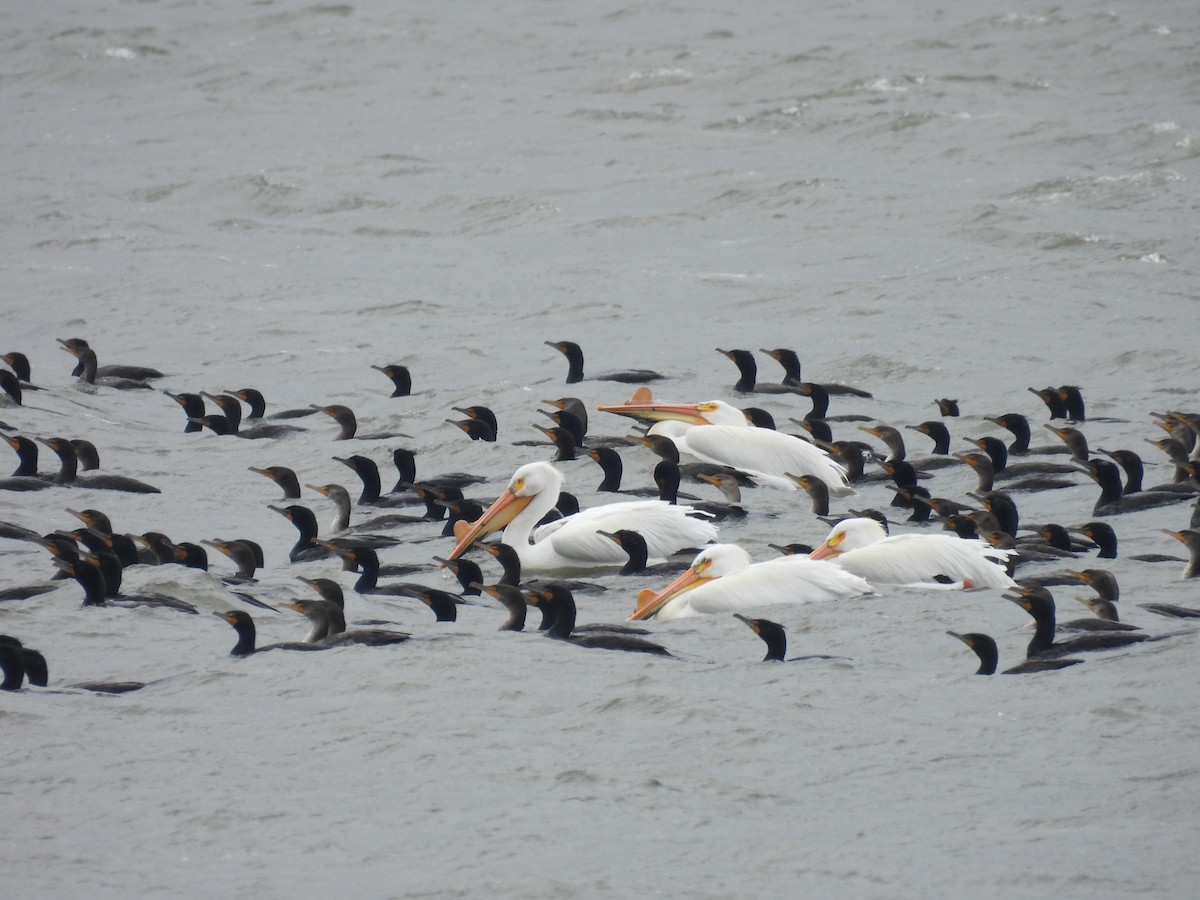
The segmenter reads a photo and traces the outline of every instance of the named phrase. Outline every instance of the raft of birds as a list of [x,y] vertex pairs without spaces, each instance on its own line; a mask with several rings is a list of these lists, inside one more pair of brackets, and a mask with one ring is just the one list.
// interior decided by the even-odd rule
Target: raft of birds
[[[1170,481],[1146,489],[1143,459],[1134,450],[1090,451],[1083,427],[1088,418],[1079,387],[1029,388],[1045,405],[1057,443],[1035,446],[1029,417],[1016,412],[983,417],[1011,435],[964,437],[976,449],[953,453],[947,421],[959,416],[958,400],[936,399],[939,418],[904,426],[934,442],[928,457],[910,458],[902,430],[859,414],[829,415],[831,397],[871,399],[860,387],[802,381],[798,354],[783,348],[761,351],[784,367],[781,382],[761,383],[750,350],[720,350],[740,371],[732,392],[742,398],[771,394],[812,401],[808,414],[791,420],[803,433],[785,433],[766,410],[720,400],[663,403],[645,386],[664,377],[646,369],[600,373],[593,379],[640,385],[629,400],[596,409],[637,422],[633,434],[605,437],[590,433],[588,409],[577,397],[544,400],[552,426],[533,423],[553,448],[553,458],[520,465],[498,497],[485,506],[462,492],[485,479],[460,472],[419,480],[414,449],[393,447],[396,481],[386,493],[379,465],[363,452],[334,457],[362,482],[357,499],[341,484],[307,485],[286,465],[251,467],[281,489],[283,505],[268,504],[299,532],[288,561],[332,560],[358,575],[352,589],[363,598],[410,598],[427,606],[438,622],[455,622],[461,606],[497,601],[508,614],[499,630],[521,631],[530,608],[541,612],[540,632],[575,646],[673,656],[639,625],[578,625],[576,594],[605,588],[560,577],[567,570],[591,569],[666,583],[638,594],[630,620],[663,620],[730,613],[764,640],[767,661],[786,660],[786,633],[781,623],[748,614],[764,608],[871,596],[883,585],[994,590],[1029,614],[1036,628],[1021,660],[1003,673],[1048,672],[1077,665],[1086,652],[1118,649],[1177,636],[1179,631],[1153,635],[1118,619],[1118,584],[1110,570],[1091,568],[1017,577],[1021,565],[1070,560],[1094,551],[1100,560],[1117,557],[1117,536],[1108,517],[1182,503],[1193,504],[1189,528],[1161,530],[1187,548],[1182,578],[1200,576],[1200,414],[1169,410],[1152,416],[1164,436],[1145,438],[1173,467]],[[122,533],[100,509],[66,509],[82,526],[40,535],[19,523],[0,522],[0,538],[33,543],[51,555],[47,580],[0,590],[0,603],[29,600],[58,589],[61,578],[76,581],[86,607],[147,607],[196,615],[197,606],[170,595],[122,592],[123,574],[130,566],[173,565],[209,569],[208,546],[230,560],[237,572],[220,578],[229,600],[275,614],[281,607],[306,617],[310,628],[303,640],[259,645],[252,615],[240,607],[218,613],[236,632],[233,657],[275,650],[307,651],[400,645],[414,636],[376,620],[347,624],[343,588],[333,578],[299,578],[320,596],[270,604],[248,592],[264,562],[261,545],[250,537],[176,542],[162,532]],[[364,432],[347,406],[314,404],[270,414],[261,391],[243,388],[220,392],[161,392],[183,410],[182,431],[273,443],[313,427],[295,421],[318,413],[335,420],[338,441],[398,441],[402,432]],[[24,433],[20,425],[0,424],[19,464],[0,490],[37,493],[52,488],[156,494],[159,488],[129,476],[101,473],[98,448],[86,438]],[[773,545],[779,557],[757,562],[737,544],[719,542],[720,526],[752,516],[742,492],[761,486],[802,493],[831,529],[821,545]],[[378,553],[403,541],[395,529],[418,524],[455,543],[446,556],[431,559],[457,577],[459,592],[393,579],[418,573],[422,566],[382,564]],[[86,339],[57,341],[75,360],[78,386],[117,406],[121,391],[151,391],[163,372],[143,366],[102,366]],[[1088,523],[1021,525],[1015,495],[1076,485],[1084,475],[1100,488]],[[49,664],[24,636],[0,635],[3,690],[49,685]],[[584,457],[594,460],[603,474],[596,493],[623,498],[580,508],[554,463]],[[895,522],[874,508],[830,518],[830,498],[850,498],[867,485],[881,485],[895,494],[890,509],[907,513],[904,533],[890,534]],[[0,384],[15,422],[36,385],[26,355],[4,353]],[[501,427],[491,408],[478,405],[453,408],[448,423],[473,440],[497,442]],[[939,467],[967,465],[979,482],[966,500],[934,496],[922,482]],[[1080,582],[1096,592],[1083,602],[1093,616],[1059,623],[1050,586]],[[651,490],[623,488],[623,453],[646,447],[658,457]],[[978,655],[978,675],[1000,670],[998,643],[987,634],[948,632]],[[337,511],[324,539],[312,509],[299,503],[305,488],[331,501]],[[545,342],[568,358],[568,385],[585,380],[582,350],[572,341]],[[412,375],[403,364],[371,366],[390,379],[393,399],[412,393]],[[504,574],[492,584],[466,552],[481,547],[501,565]],[[142,689],[141,682],[84,682],[69,688],[110,694]],[[1200,609],[1148,602],[1143,609],[1179,620],[1200,618]],[[832,438],[833,426],[853,425],[884,445]],[[683,481],[717,488],[723,499],[706,501],[680,492]],[[39,471],[38,444],[56,454],[57,472]],[[353,524],[357,511],[377,513]],[[941,522],[941,534],[921,528]]]

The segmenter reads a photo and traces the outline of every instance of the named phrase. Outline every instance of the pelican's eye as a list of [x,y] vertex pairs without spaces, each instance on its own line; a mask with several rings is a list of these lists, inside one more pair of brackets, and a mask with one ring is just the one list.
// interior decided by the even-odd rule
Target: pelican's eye
[[713,561],[711,557],[706,557],[695,564],[694,569],[697,574],[703,573],[705,571],[711,566]]
[[708,401],[710,402],[703,402],[696,405],[697,410],[704,413],[712,412],[717,409],[717,404],[714,402]]
[[523,489],[525,485],[525,481],[524,477],[520,477],[514,481],[510,488],[511,492],[516,493]]
[[831,547],[837,547],[843,542],[846,536],[846,531],[840,531],[828,539],[827,543]]

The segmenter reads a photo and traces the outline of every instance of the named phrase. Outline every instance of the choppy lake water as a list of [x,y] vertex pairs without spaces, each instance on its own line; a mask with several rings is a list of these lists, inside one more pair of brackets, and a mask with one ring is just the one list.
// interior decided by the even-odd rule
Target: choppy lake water
[[[867,387],[874,400],[835,398],[834,408],[902,426],[936,417],[935,397],[960,399],[953,439],[1000,431],[984,417],[1022,411],[1040,428],[1048,413],[1027,387],[1079,383],[1089,406],[1090,446],[1143,452],[1149,485],[1170,477],[1150,412],[1196,408],[1198,25],[1193,6],[1179,2],[927,6],[923,4],[498,4],[72,3],[49,1],[0,11],[0,108],[4,109],[3,351],[27,352],[39,391],[0,415],[16,434],[91,438],[105,468],[159,485],[157,496],[66,489],[0,494],[0,518],[44,532],[78,525],[66,509],[102,508],[122,532],[164,531],[177,540],[254,537],[267,555],[255,593],[273,602],[306,595],[296,575],[351,578],[330,562],[286,563],[295,530],[271,509],[279,490],[247,467],[288,464],[309,484],[355,480],[333,457],[361,451],[385,466],[396,443],[417,447],[420,475],[463,469],[488,477],[471,495],[490,502],[519,463],[552,455],[536,445],[539,401],[574,394],[591,406],[625,400],[631,388],[592,380],[565,386],[566,363],[544,340],[580,341],[592,370],[645,365],[667,374],[660,397],[764,406],[786,430],[810,408],[803,398],[735,395],[736,370],[714,347],[754,349],[764,382],[781,372],[758,348],[797,348],[807,378]],[[1182,550],[1159,529],[1186,527],[1191,505],[1116,517],[1123,619],[1175,638],[1046,675],[987,679],[948,630],[992,632],[1010,663],[1028,642],[1027,616],[997,594],[896,590],[852,602],[762,610],[788,627],[793,653],[830,653],[849,661],[761,665],[762,643],[724,615],[651,626],[678,659],[584,651],[527,634],[498,634],[499,608],[465,607],[454,626],[437,625],[423,605],[348,596],[350,617],[392,618],[419,638],[396,648],[229,658],[233,631],[208,613],[234,605],[213,578],[171,568],[130,570],[128,585],[177,594],[205,613],[80,609],[77,585],[0,608],[0,627],[47,654],[53,687],[87,679],[164,680],[120,698],[29,690],[0,698],[4,878],[14,896],[378,896],[382,897],[823,896],[1190,897],[1198,872],[1191,851],[1198,803],[1195,635],[1137,602],[1200,603],[1177,563],[1137,563],[1129,555]],[[341,402],[355,409],[364,430],[400,430],[411,440],[335,442],[330,419],[293,438],[262,442],[184,433],[181,410],[160,392],[79,391],[56,338],[88,338],[102,359],[159,366],[172,392],[260,387],[273,408]],[[800,494],[747,491],[752,517],[721,532],[763,560],[771,543],[820,540],[827,531]],[[1090,520],[1095,485],[1019,497],[1023,523]],[[623,620],[646,581],[601,574],[607,592],[581,599],[581,621]],[[49,577],[47,553],[4,540],[0,588]],[[384,562],[424,562],[451,549],[436,527],[414,526]],[[501,440],[475,444],[445,419],[474,402],[497,410]],[[587,459],[559,466],[585,505],[598,504],[599,469]],[[940,470],[928,483],[935,494],[963,500],[976,481],[965,467]],[[298,616],[260,614],[262,640],[300,640]],[[396,400],[374,364],[409,366],[415,393]],[[892,491],[870,484],[833,510],[888,505]],[[653,456],[627,453],[627,483],[648,485]],[[1056,588],[1063,619],[1076,614],[1080,589]],[[626,421],[594,412],[593,431],[625,434]],[[328,521],[330,503],[307,490],[303,502]]]

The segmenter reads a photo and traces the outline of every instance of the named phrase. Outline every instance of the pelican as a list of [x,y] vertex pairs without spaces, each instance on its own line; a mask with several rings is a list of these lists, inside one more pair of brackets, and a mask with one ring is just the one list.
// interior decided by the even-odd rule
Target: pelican
[[649,430],[649,434],[666,436],[672,440],[680,451],[688,453],[702,461],[732,467],[747,473],[756,481],[793,492],[799,487],[786,473],[814,476],[824,482],[836,497],[856,494],[848,482],[846,469],[822,449],[798,437],[769,429],[753,427],[740,409],[722,401],[711,401],[696,403],[657,403],[648,388],[640,388],[627,403],[611,406],[598,406],[598,410],[656,423]]
[[733,544],[714,544],[700,552],[686,571],[660,591],[644,590],[639,594],[637,608],[628,620],[646,619],[653,616],[662,621],[708,614],[739,612],[782,603],[799,604],[834,600],[873,593],[874,589],[865,579],[840,567],[816,561],[801,555],[789,555],[754,564],[745,549]]
[[1014,552],[993,547],[978,539],[965,539],[946,534],[905,534],[889,536],[875,520],[862,517],[844,519],[835,525],[823,543],[809,555],[811,559],[830,561],[876,584],[930,584],[941,578],[948,578],[964,587],[986,587],[1009,588],[1016,584],[1001,566]]
[[517,550],[523,570],[548,570],[625,565],[629,555],[599,531],[614,532],[624,528],[636,530],[646,539],[651,557],[664,558],[681,549],[705,544],[717,539],[718,529],[708,521],[691,515],[691,507],[670,504],[659,500],[620,502],[594,507],[533,529],[555,503],[565,479],[549,462],[533,462],[517,468],[503,493],[474,523],[456,522],[455,535],[458,541],[447,559],[454,560],[479,538],[504,527],[502,540]]

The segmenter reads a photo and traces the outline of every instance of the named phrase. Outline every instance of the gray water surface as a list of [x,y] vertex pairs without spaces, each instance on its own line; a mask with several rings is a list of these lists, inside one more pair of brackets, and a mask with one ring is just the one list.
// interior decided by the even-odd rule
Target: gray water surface
[[[392,619],[415,637],[402,647],[229,658],[234,633],[210,613],[238,605],[213,577],[173,568],[130,569],[127,585],[186,598],[203,614],[80,608],[77,585],[0,607],[0,628],[45,652],[54,688],[90,678],[157,681],[120,698],[31,690],[0,698],[4,880],[14,896],[703,897],[1191,897],[1198,779],[1194,631],[1136,606],[1149,600],[1200,606],[1178,563],[1138,563],[1131,554],[1182,552],[1160,529],[1186,527],[1191,505],[1114,517],[1122,555],[1103,564],[1120,578],[1122,619],[1176,637],[1051,674],[986,679],[947,629],[993,633],[1006,665],[1023,656],[1028,617],[996,593],[884,589],[869,599],[762,610],[788,627],[793,655],[826,652],[849,660],[761,664],[762,642],[724,615],[649,626],[677,659],[581,650],[530,634],[500,634],[498,606],[464,607],[455,625],[438,625],[423,605],[359,597],[333,562],[287,563],[295,529],[269,508],[279,491],[248,466],[291,465],[306,483],[355,482],[332,457],[364,452],[389,472],[393,446],[417,447],[420,475],[463,469],[488,478],[468,494],[490,503],[519,464],[552,455],[532,427],[541,401],[572,394],[592,406],[623,401],[632,387],[595,381],[565,386],[566,363],[544,340],[580,341],[591,371],[643,365],[665,373],[659,397],[764,406],[786,431],[810,409],[805,398],[735,395],[736,370],[714,347],[753,349],[765,382],[781,372],[758,348],[795,347],[809,379],[864,386],[875,399],[835,398],[834,408],[901,427],[936,417],[935,397],[960,399],[953,439],[1001,432],[984,417],[1022,411],[1048,443],[1047,410],[1027,387],[1082,385],[1090,446],[1143,452],[1149,485],[1171,477],[1150,412],[1196,408],[1198,20],[1190,3],[979,4],[507,4],[47,3],[0,10],[4,347],[29,354],[38,391],[0,416],[18,434],[91,438],[108,470],[157,484],[156,496],[69,489],[0,494],[0,518],[44,532],[78,525],[66,509],[102,508],[122,532],[164,531],[177,540],[254,537],[267,556],[253,593],[273,603],[308,594],[296,575],[335,577],[347,588],[348,617]],[[256,441],[184,433],[181,410],[158,391],[79,390],[55,338],[87,337],[102,359],[159,366],[169,391],[262,389],[273,409],[342,402],[357,412],[363,431],[400,430],[412,439],[336,442],[333,421],[317,415],[296,438]],[[721,532],[765,560],[771,543],[820,541],[828,529],[800,494],[747,490],[750,518]],[[1018,496],[1023,523],[1085,523],[1098,492],[1082,475],[1074,488]],[[580,597],[580,621],[621,621],[653,580],[597,573],[607,592]],[[50,575],[46,552],[3,540],[0,588]],[[384,561],[425,563],[451,549],[438,527],[411,526]],[[502,424],[497,444],[472,443],[445,419],[472,402],[492,405]],[[601,503],[599,470],[588,459],[559,465],[585,506]],[[976,482],[966,466],[940,470],[926,483],[935,494],[964,501]],[[263,642],[301,639],[299,616],[255,612]],[[409,366],[415,393],[396,400],[374,364]],[[626,483],[646,487],[655,458],[643,449],[626,451]],[[833,510],[889,505],[892,491],[869,484]],[[1084,586],[1056,589],[1062,619],[1083,615]],[[593,432],[626,434],[627,420],[594,412]],[[305,490],[324,527],[331,504]],[[928,454],[927,440],[908,431],[911,454]],[[834,437],[871,440],[845,423]]]

